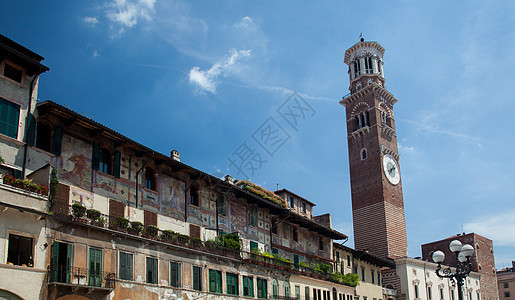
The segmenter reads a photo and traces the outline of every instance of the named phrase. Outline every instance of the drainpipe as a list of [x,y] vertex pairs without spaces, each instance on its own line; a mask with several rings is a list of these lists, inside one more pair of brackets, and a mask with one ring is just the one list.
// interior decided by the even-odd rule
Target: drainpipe
[[136,194],[135,192],[136,200],[136,209],[138,206],[138,200],[139,182],[139,174],[147,163],[154,157],[155,153],[156,152],[152,151],[152,155],[145,161],[141,167],[136,173]]
[[[34,84],[37,78],[38,78],[41,71],[41,68],[39,68],[37,73],[34,76],[34,77],[31,82],[29,92],[29,101],[27,111],[27,115],[26,120],[29,118],[31,110],[32,96],[34,88]],[[27,136],[26,131],[27,133],[27,129],[25,126],[25,130],[24,143],[25,141],[23,158],[22,169],[22,178],[25,178],[26,166],[26,161],[28,149],[28,144],[26,138]],[[27,125],[27,122],[25,122],[25,125]]]

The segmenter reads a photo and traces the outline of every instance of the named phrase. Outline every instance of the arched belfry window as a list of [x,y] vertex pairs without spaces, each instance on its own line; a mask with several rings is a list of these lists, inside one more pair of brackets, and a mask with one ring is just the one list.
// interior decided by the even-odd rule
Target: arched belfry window
[[363,160],[367,159],[367,151],[364,147],[361,151],[361,160]]
[[373,70],[372,63],[372,57],[370,56],[366,57],[365,58],[365,73],[370,74],[372,74]]
[[355,116],[356,118],[356,130],[359,129],[360,129],[366,126],[370,126],[369,119],[369,112],[367,111],[363,111],[365,112],[360,113]]
[[361,68],[359,59],[357,59],[353,62],[354,68],[354,78],[356,78],[360,76],[361,74]]

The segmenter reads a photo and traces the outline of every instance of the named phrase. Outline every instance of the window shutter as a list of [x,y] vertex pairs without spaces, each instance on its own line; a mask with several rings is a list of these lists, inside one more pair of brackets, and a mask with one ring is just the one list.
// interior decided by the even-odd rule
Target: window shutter
[[31,113],[29,113],[26,119],[26,125],[25,142],[30,145],[33,146],[35,145],[35,139],[36,121],[34,115]]
[[98,142],[94,142],[93,148],[92,167],[95,170],[99,170],[100,154],[100,146]]
[[126,272],[127,260],[127,255],[124,253],[120,253],[119,271],[119,278],[122,279],[127,279],[126,275],[127,271]]
[[133,262],[133,258],[132,254],[126,254],[126,277],[128,280],[132,280],[133,278],[132,279],[133,270],[132,272]]
[[147,211],[145,209],[144,214],[144,225],[147,226],[151,225],[156,226],[157,226],[157,214],[153,212]]
[[181,285],[181,278],[180,267],[180,263],[176,262],[171,262],[171,285],[175,287],[180,287]]
[[114,159],[113,172],[113,176],[116,178],[120,178],[120,165],[121,153],[118,151],[117,150],[114,154]]
[[58,156],[62,155],[61,154],[62,142],[62,136],[63,130],[62,132],[62,127],[59,126],[54,129],[52,148],[52,153]]
[[200,267],[193,266],[193,289],[195,290],[199,290],[201,289],[200,284],[200,279],[199,281],[200,273]]
[[196,225],[190,224],[190,237],[200,239],[201,236],[200,231],[200,227]]

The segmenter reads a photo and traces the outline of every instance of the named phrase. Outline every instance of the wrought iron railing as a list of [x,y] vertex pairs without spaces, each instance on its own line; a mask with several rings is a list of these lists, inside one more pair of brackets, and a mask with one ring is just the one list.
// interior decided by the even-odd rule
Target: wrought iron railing
[[63,265],[51,265],[48,269],[48,274],[47,278],[49,283],[61,283],[68,284],[91,287],[96,287],[113,289],[115,286],[115,273],[105,272],[100,272],[102,271]]

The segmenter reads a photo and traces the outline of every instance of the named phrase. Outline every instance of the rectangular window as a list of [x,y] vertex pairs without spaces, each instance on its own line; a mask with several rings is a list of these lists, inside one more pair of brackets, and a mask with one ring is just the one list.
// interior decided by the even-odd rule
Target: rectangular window
[[257,226],[257,208],[253,206],[252,205],[249,209],[249,225],[253,226]]
[[371,280],[372,284],[375,284],[375,271],[373,270],[371,270]]
[[250,251],[259,251],[258,244],[257,242],[251,241],[250,242]]
[[504,288],[509,288],[509,283],[507,282],[503,284]]
[[432,290],[431,286],[428,286],[428,299],[431,300],[432,298]]
[[181,287],[181,263],[179,262],[170,262],[170,285],[174,287]]
[[243,296],[249,297],[253,297],[254,296],[253,291],[253,279],[252,277],[244,276],[243,279]]
[[197,206],[199,206],[199,198],[197,189],[193,187],[191,187],[190,190],[190,205]]
[[358,274],[358,267],[356,266],[353,267],[353,272],[354,274]]
[[510,291],[505,291],[504,294],[505,299],[506,298],[510,298],[510,295],[511,297]]
[[381,273],[379,270],[377,273],[377,284],[380,285],[381,285]]
[[440,291],[440,300],[444,300],[444,291],[442,287],[439,291]]
[[418,285],[414,285],[415,298],[417,298],[418,300],[419,296]]
[[7,263],[10,264],[22,266],[33,267],[33,240],[34,239],[13,234],[9,234],[8,255],[7,259]]
[[271,224],[272,222],[271,226],[272,228],[271,232],[272,230],[272,234],[276,234],[278,233],[278,229],[277,222],[275,219],[272,219]]
[[0,98],[0,133],[10,137],[16,139],[18,134],[18,130],[19,116],[20,106],[16,104],[10,102],[4,99]]
[[89,274],[89,285],[92,286],[100,287],[102,283],[102,250],[98,249],[90,248],[89,255],[90,253]]
[[158,259],[150,257],[146,257],[146,282],[152,284],[158,284]]
[[324,245],[322,237],[319,237],[319,250],[324,250]]
[[202,289],[202,284],[201,286],[202,278],[201,267],[197,266],[193,266],[193,289],[196,290],[201,291]]
[[222,293],[222,292],[221,271],[210,269],[209,272],[209,292],[218,293]]
[[19,83],[22,83],[23,77],[23,70],[12,65],[8,63],[4,63],[4,65],[3,76],[4,76],[15,81]]
[[310,293],[309,286],[306,286],[305,289],[305,298],[306,300],[310,300]]
[[347,267],[351,267],[351,259],[350,255],[347,255]]
[[307,212],[307,207],[305,202],[301,202],[301,212],[304,214],[308,213]]
[[123,252],[119,252],[119,279],[132,281],[133,279],[133,254]]
[[300,286],[295,286],[295,298],[296,300],[300,300]]
[[293,241],[299,242],[298,241],[298,232],[297,228],[293,228],[292,233],[293,237]]
[[295,198],[291,196],[288,196],[289,200],[289,207],[291,208],[295,208]]
[[361,274],[362,276],[361,281],[366,282],[366,278],[365,269],[363,266],[361,269]]
[[227,286],[227,294],[232,295],[237,295],[239,294],[238,287],[238,275],[236,274],[228,273],[226,274]]
[[223,216],[227,216],[227,201],[225,197],[223,196],[219,198],[219,209],[218,213]]
[[268,298],[267,297],[267,280],[262,278],[257,278],[257,298],[264,299]]

